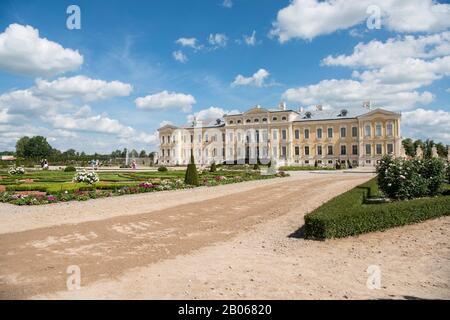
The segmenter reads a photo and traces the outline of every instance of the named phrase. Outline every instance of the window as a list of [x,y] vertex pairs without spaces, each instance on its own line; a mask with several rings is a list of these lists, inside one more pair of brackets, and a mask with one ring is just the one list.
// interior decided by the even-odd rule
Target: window
[[333,155],[333,146],[329,145],[331,146],[328,146],[328,153],[326,154],[330,155]]
[[308,156],[309,156],[310,152],[309,146],[305,146],[305,155]]
[[382,153],[382,146],[381,144],[377,144],[376,147],[376,153],[377,155],[381,155]]
[[371,135],[371,127],[370,125],[366,125],[365,128],[365,137],[370,137]]
[[282,149],[282,157],[286,157],[286,150],[287,150],[285,146],[283,146]]
[[304,132],[304,137],[305,139],[309,139],[309,129],[305,129]]
[[333,128],[328,128],[328,138],[332,138],[333,136]]
[[277,117],[273,117],[272,119],[273,121],[277,121]]
[[340,130],[340,134],[341,138],[345,138],[346,136],[346,128],[344,127],[343,126]]
[[232,143],[233,141],[233,133],[229,133],[229,142]]
[[320,145],[318,146],[317,147],[317,155],[322,156],[322,146]]
[[356,145],[352,145],[352,155],[357,155],[358,153],[358,146]]
[[208,142],[208,134],[205,134],[205,142]]
[[237,122],[239,125],[242,121],[241,120],[237,120]]
[[357,137],[358,135],[358,127],[352,127],[352,137]]
[[241,140],[241,134],[239,131],[237,134],[237,138],[238,142],[241,142],[242,138]]
[[162,141],[163,145],[165,142],[165,138],[166,137],[162,136]]
[[297,128],[297,130],[295,130],[295,139],[299,139],[300,137],[300,132]]
[[322,128],[318,128],[317,131],[317,139],[322,139]]
[[273,133],[273,140],[277,140],[278,138],[278,134],[277,136],[278,131],[276,130],[274,130]]
[[166,150],[162,149],[162,154],[163,158],[165,155],[165,151]]
[[263,118],[262,121],[263,122],[267,122],[267,118]]
[[389,154],[393,154],[393,144],[387,144],[387,153]]
[[233,121],[229,121],[229,124],[233,124]]
[[252,120],[248,119],[247,118],[246,123],[250,123],[251,121]]
[[345,145],[341,145],[341,155],[346,155],[346,146]]
[[370,144],[366,144],[366,155],[371,155],[371,145]]
[[202,140],[202,135],[200,134],[198,134],[198,142],[200,143]]
[[259,119],[254,119],[254,122],[257,123],[259,122]]
[[382,135],[382,128],[381,124],[376,124],[376,136],[379,137]]
[[282,132],[282,140],[286,140],[287,138],[287,131],[283,129]]
[[295,146],[295,156],[299,156],[300,153],[299,149],[300,151],[299,146]]
[[286,117],[282,117],[283,122],[284,121],[288,119]]
[[387,132],[387,136],[391,136],[389,137],[393,136],[393,127],[392,123],[388,123],[386,128]]

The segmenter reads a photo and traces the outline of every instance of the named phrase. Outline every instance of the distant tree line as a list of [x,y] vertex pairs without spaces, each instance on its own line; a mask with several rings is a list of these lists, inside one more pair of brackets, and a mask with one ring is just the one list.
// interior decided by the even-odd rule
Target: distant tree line
[[432,149],[435,145],[437,152],[440,157],[447,158],[448,154],[448,145],[444,145],[442,142],[436,143],[430,139],[423,141],[419,139],[414,141],[410,138],[405,138],[402,142],[406,155],[413,157],[416,156],[416,149],[420,146],[423,151],[423,156],[426,158],[432,158]]
[[[24,136],[17,141],[15,148],[15,152],[0,152],[0,155],[13,155],[19,158],[29,160],[39,161],[42,159],[47,159],[53,162],[82,161],[81,162],[89,161],[93,159],[103,161],[118,158],[126,158],[127,149],[113,151],[111,154],[101,154],[97,153],[91,154],[87,154],[84,152],[79,152],[73,149],[69,149],[63,152],[51,146],[45,137],[41,136],[35,136],[31,137]],[[155,155],[155,152],[147,153],[144,149],[139,152],[134,149],[127,152],[130,158],[149,158],[153,159]]]

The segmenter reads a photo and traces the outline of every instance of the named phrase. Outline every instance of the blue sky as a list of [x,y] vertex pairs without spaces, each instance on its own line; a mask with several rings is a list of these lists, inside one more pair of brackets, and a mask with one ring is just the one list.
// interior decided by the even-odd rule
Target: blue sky
[[[224,0],[166,1],[23,1],[2,0],[0,4],[0,150],[12,150],[18,137],[24,134],[41,134],[48,137],[52,145],[63,150],[71,147],[89,152],[109,152],[117,148],[130,147],[155,151],[157,145],[156,132],[163,120],[182,125],[196,113],[198,118],[217,117],[225,112],[244,111],[257,104],[273,108],[283,99],[292,108],[313,108],[315,104],[322,104],[328,108],[358,110],[364,100],[371,100],[374,105],[403,113],[403,135],[418,138],[430,138],[450,144],[450,32],[450,4],[428,0],[412,0],[409,7],[399,0],[386,5],[384,1],[327,1],[305,0],[285,1],[263,0],[233,0],[224,4]],[[66,27],[67,7],[75,3],[81,10],[81,30],[70,30]],[[371,16],[366,10],[374,3],[380,10],[380,28],[368,29],[367,21]],[[81,86],[75,92],[71,86],[74,81]],[[59,47],[49,44],[41,39],[46,39]],[[27,44],[38,49],[25,49]]]

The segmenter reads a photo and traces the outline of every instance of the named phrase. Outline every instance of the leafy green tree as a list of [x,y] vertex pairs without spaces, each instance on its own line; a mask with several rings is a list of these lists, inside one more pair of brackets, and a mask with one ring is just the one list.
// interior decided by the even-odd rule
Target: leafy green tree
[[444,145],[444,144],[440,142],[435,145],[437,149],[437,152],[440,157],[447,158],[448,154],[448,146]]
[[15,149],[16,147],[16,155],[19,157],[25,157],[25,153],[26,147],[30,139],[29,137],[25,136],[24,136],[17,141],[16,144]]
[[402,144],[405,151],[406,155],[413,157],[417,154],[416,153],[414,143],[412,139],[411,138],[407,138],[402,141]]
[[142,158],[146,158],[147,156],[146,151],[145,150],[141,150],[140,154],[139,152],[139,157]]
[[194,159],[193,152],[191,152],[191,157],[190,162],[188,165],[185,175],[185,183],[189,185],[198,185],[198,174]]
[[41,136],[35,136],[31,138],[30,138],[28,142],[25,147],[25,157],[30,158],[44,158],[49,157],[52,153],[53,149],[49,143],[47,141],[45,137]]
[[424,144],[423,148],[424,154],[424,158],[428,159],[432,158],[432,148],[433,148],[435,144],[433,140],[427,139]]

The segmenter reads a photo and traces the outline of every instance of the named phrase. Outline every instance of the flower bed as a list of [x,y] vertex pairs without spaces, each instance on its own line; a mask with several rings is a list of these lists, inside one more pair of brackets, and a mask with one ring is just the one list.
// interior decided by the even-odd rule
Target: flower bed
[[[91,172],[79,172],[74,179],[74,183],[57,184],[47,183],[41,183],[7,186],[6,192],[0,193],[0,202],[9,203],[19,205],[37,205],[71,201],[84,201],[97,198],[118,196],[123,195],[185,189],[196,187],[185,184],[183,180],[177,177],[165,178],[156,177],[147,179],[147,181],[128,181],[119,183],[102,181],[94,183],[97,180],[88,174]],[[239,175],[231,175],[237,172],[228,172],[215,175],[205,172],[200,177],[200,186],[213,186],[255,180],[268,179],[276,177],[284,177],[289,175],[282,172],[272,176],[263,176],[258,173],[244,172],[240,172]]]
[[8,172],[10,176],[15,175],[21,175],[25,174],[25,171],[23,167],[13,167],[11,168],[10,168]]

